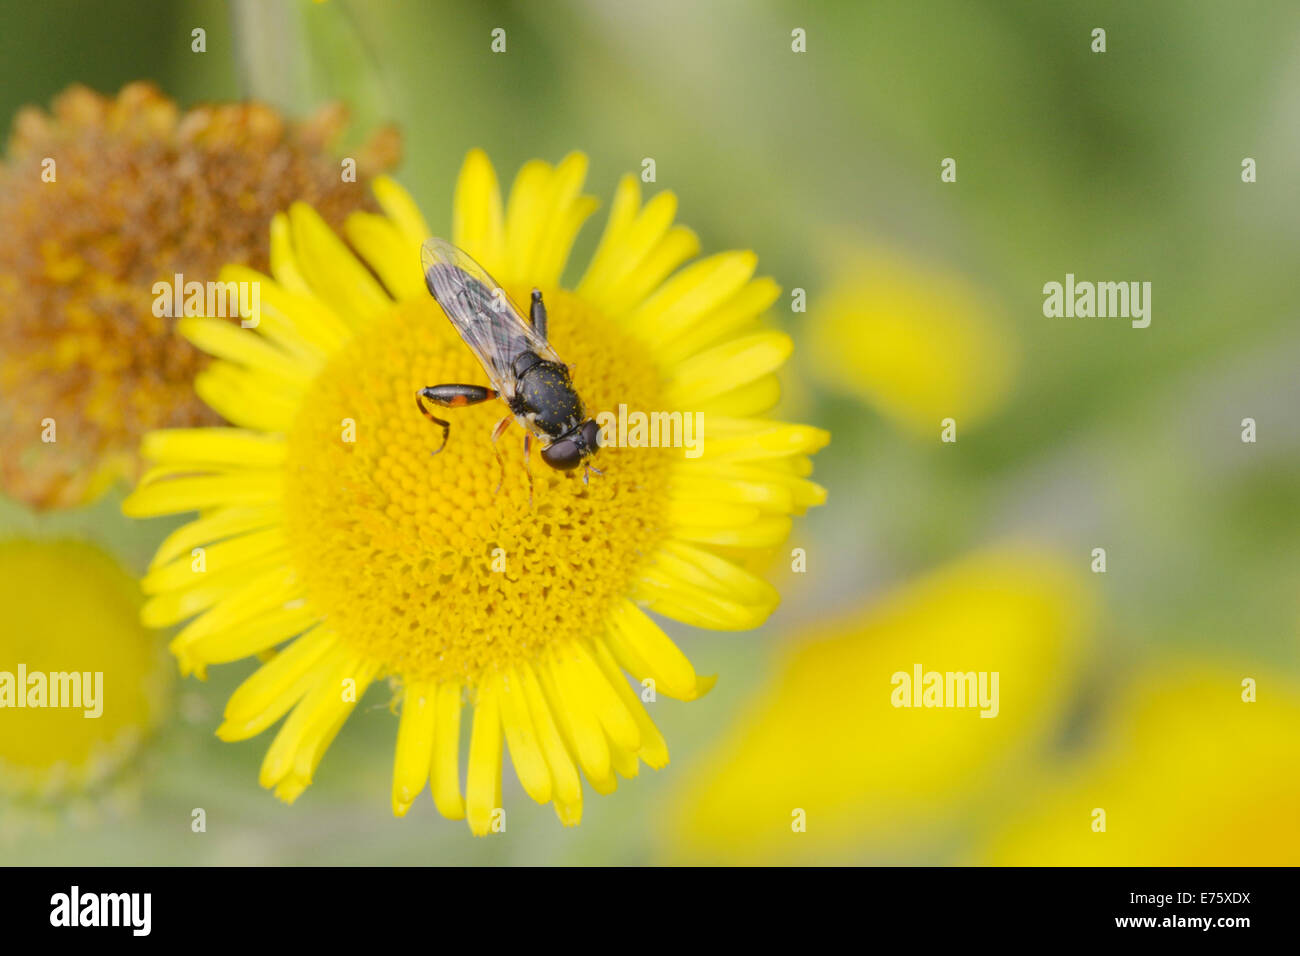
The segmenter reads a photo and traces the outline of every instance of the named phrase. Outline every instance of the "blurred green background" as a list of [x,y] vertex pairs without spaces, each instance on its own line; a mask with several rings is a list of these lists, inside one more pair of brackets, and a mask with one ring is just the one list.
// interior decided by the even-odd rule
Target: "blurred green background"
[[[1154,659],[1230,655],[1295,678],[1300,564],[1300,352],[1294,264],[1300,260],[1300,6],[1290,2],[876,2],[455,3],[387,0],[310,2],[0,2],[0,6],[0,120],[79,81],[108,94],[135,79],[151,79],[183,105],[255,95],[297,114],[333,98],[353,106],[355,142],[383,121],[400,124],[406,146],[397,177],[415,194],[435,231],[447,234],[454,177],[469,147],[484,147],[507,185],[521,162],[583,150],[592,158],[587,190],[607,203],[619,175],[655,158],[658,188],[678,193],[681,220],[699,231],[704,252],[751,247],[784,289],[807,289],[810,311],[792,314],[787,290],[770,315],[797,339],[784,413],[829,428],[835,439],[815,462],[830,503],[797,521],[791,545],[809,549],[810,573],[782,576],[783,608],[755,634],[692,634],[670,627],[700,671],[722,675],[715,691],[695,704],[661,703],[653,713],[672,749],[674,763],[588,802],[583,825],[566,831],[505,772],[510,838],[477,840],[435,814],[427,795],[400,821],[387,808],[395,722],[383,690],[373,689],[324,759],[312,789],[290,808],[256,786],[266,737],[229,746],[212,735],[226,697],[253,665],[229,665],[178,686],[178,716],[142,758],[140,808],[121,819],[26,836],[0,848],[9,863],[651,863],[675,856],[665,807],[805,627],[989,542],[1016,535],[1057,550],[1086,574],[1094,546],[1108,549],[1108,573],[1092,579],[1103,609],[1086,672],[1060,691],[1079,721],[1105,707],[1112,676]],[[802,346],[824,292],[853,283],[852,249],[873,242],[971,283],[998,305],[985,350],[1020,356],[1008,400],[951,446],[899,429],[870,405],[827,385]],[[1071,272],[1081,279],[1151,281],[1152,326],[1133,330],[1126,321],[1044,318],[1042,286]],[[160,532],[118,516],[119,494],[85,512],[38,518],[7,504],[0,531],[67,530],[104,542],[135,570],[143,568]],[[603,213],[581,235],[567,275],[574,280],[598,240]],[[208,833],[190,833],[190,808],[207,809]],[[507,29],[508,53],[490,53],[492,28]],[[1240,421],[1257,419],[1259,443],[1242,444]],[[190,53],[190,30],[207,29],[207,53]],[[940,182],[942,158],[957,158],[958,182]],[[790,52],[792,28],[807,30],[807,54]],[[1092,28],[1107,29],[1107,53],[1090,52]],[[1241,160],[1257,160],[1258,183],[1241,182]],[[957,850],[925,860],[962,861]]]

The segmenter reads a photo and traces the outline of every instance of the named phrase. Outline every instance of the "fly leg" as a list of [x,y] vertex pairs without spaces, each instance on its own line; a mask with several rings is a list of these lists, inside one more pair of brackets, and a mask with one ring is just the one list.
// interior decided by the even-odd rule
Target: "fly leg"
[[513,416],[507,416],[498,423],[493,432],[491,441],[493,450],[498,462],[500,474],[500,478],[494,491],[494,495],[499,493],[504,482],[505,470],[505,464],[497,441],[513,421]]
[[532,433],[526,431],[524,441],[524,464],[529,486],[529,506],[531,512],[533,505],[533,494],[534,484],[530,464],[530,457]]
[[417,394],[417,404],[422,414],[442,430],[442,444],[431,453],[435,455],[443,450],[449,437],[450,423],[431,414],[424,404],[424,399],[441,407],[449,408],[470,406],[499,397],[499,393],[492,389],[480,386],[460,384],[444,384],[421,389]]
[[544,340],[547,336],[547,311],[542,299],[542,292],[535,287],[531,292],[530,320],[533,327]]

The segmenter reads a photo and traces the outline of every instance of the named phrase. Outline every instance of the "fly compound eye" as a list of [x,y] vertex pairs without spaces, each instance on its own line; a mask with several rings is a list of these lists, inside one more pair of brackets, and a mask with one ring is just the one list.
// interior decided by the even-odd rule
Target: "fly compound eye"
[[573,470],[579,465],[583,457],[582,450],[577,442],[571,439],[562,439],[543,449],[541,455],[544,462],[553,468],[563,471]]
[[582,439],[589,454],[594,453],[600,446],[599,439],[600,429],[595,420],[589,420],[582,426],[581,433]]

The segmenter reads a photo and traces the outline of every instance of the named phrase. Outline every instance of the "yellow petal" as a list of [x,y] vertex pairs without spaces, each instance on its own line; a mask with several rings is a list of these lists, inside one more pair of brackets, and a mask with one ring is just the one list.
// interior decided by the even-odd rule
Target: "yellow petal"
[[251,430],[219,427],[162,429],[151,431],[141,439],[141,453],[146,459],[174,464],[240,465],[246,467],[276,467],[284,463],[288,448],[282,438]]
[[627,750],[611,739],[609,743],[611,755],[611,764],[617,774],[625,779],[631,779],[636,777],[639,771],[639,764],[637,756],[633,751]]
[[395,816],[404,816],[429,779],[434,743],[437,684],[412,680],[405,687],[395,752],[392,793],[392,808]]
[[260,313],[258,329],[290,351],[315,357],[316,361],[335,353],[351,339],[353,331],[334,311],[308,290],[293,291],[243,266],[225,266],[221,274],[225,281],[258,281],[260,289]]
[[505,262],[498,280],[507,281],[530,275],[537,246],[547,222],[547,218],[552,206],[552,166],[541,160],[530,160],[520,168],[512,185],[506,207],[505,230]]
[[333,702],[326,712],[318,716],[317,721],[303,737],[295,755],[291,772],[292,784],[299,792],[311,783],[315,772],[326,751],[373,680],[377,668],[373,663],[359,664],[354,672],[355,700],[343,700],[341,694],[338,702]]
[[829,433],[817,427],[754,419],[730,418],[713,415],[707,419],[709,434],[705,456],[714,461],[744,462],[796,455],[809,455],[825,446],[829,441]]
[[676,539],[669,539],[660,545],[650,564],[656,573],[693,588],[699,588],[746,605],[766,606],[774,610],[779,602],[779,593],[771,584],[741,568],[730,561],[704,549]]
[[631,315],[630,323],[637,335],[654,347],[675,337],[736,295],[753,274],[757,264],[757,256],[751,251],[721,253],[696,262],[683,269],[664,284]]
[[365,261],[378,275],[394,299],[409,299],[428,294],[423,281],[420,264],[420,245],[410,242],[388,218],[370,213],[354,212],[345,221],[345,233],[349,241]]
[[238,568],[274,553],[287,551],[288,543],[284,530],[277,526],[230,539],[207,547],[200,558],[186,554],[171,563],[153,568],[141,581],[141,589],[148,594],[156,594],[193,585],[205,574],[222,572]]
[[[373,677],[373,668],[357,658],[349,658],[331,672],[299,702],[277,734],[264,758],[258,780],[264,788],[272,788],[291,773],[300,778],[301,787],[309,783],[310,773],[322,752],[318,745],[328,737],[332,728],[351,711]],[[305,774],[298,772],[300,750],[306,757]]]
[[775,466],[780,459],[770,459],[752,463],[733,462],[707,457],[677,463],[673,489],[683,497],[690,496],[751,504],[765,511],[801,514],[808,508],[826,502],[826,492],[823,487],[791,473],[789,469]]
[[277,283],[287,291],[296,295],[311,296],[312,290],[300,269],[293,243],[289,220],[285,213],[279,212],[272,217],[270,232],[270,266]]
[[551,705],[551,709],[564,733],[570,742],[570,748],[589,781],[598,793],[607,794],[613,791],[617,785],[611,769],[609,746],[604,731],[581,691],[581,683],[575,679],[559,658],[554,657],[536,668],[538,678]]
[[694,522],[688,523],[684,521],[676,525],[673,534],[684,541],[721,547],[759,549],[773,547],[780,544],[789,536],[792,522],[787,515],[760,515],[756,509],[752,509],[753,519],[740,526],[733,525],[723,526]]
[[296,606],[274,608],[228,630],[208,633],[182,646],[176,653],[182,661],[182,667],[196,668],[215,663],[226,663],[251,656],[297,636],[318,623],[320,616],[313,608],[301,603]]
[[779,297],[781,288],[772,278],[762,277],[751,281],[723,304],[698,321],[657,345],[655,350],[660,362],[667,367],[671,367],[711,345],[748,329]]
[[593,642],[593,656],[601,671],[635,721],[639,732],[641,745],[637,755],[655,770],[660,769],[670,761],[666,742],[619,668],[605,641],[597,640]]
[[777,331],[764,331],[730,341],[693,356],[679,365],[667,390],[667,396],[671,406],[694,409],[703,402],[746,384],[780,367],[793,351],[793,343],[789,336]]
[[796,510],[793,490],[784,482],[768,480],[748,481],[739,479],[716,477],[708,474],[692,473],[674,478],[674,485],[677,499],[696,501],[696,507],[705,507],[707,503],[713,503],[750,506],[763,511],[778,513],[791,513]]
[[216,734],[224,740],[241,740],[256,735],[278,719],[321,679],[323,673],[342,662],[329,660],[331,653],[342,653],[336,635],[325,628],[318,627],[300,637],[282,652],[264,664],[241,684],[227,701],[223,722]]
[[151,569],[164,565],[183,554],[191,554],[194,548],[245,533],[264,529],[279,522],[282,517],[280,509],[274,506],[224,508],[209,512],[173,531],[160,545],[151,562]]
[[502,729],[497,691],[492,681],[485,680],[479,686],[472,727],[467,784],[467,818],[471,831],[477,836],[485,835],[492,830],[494,811],[501,809]]
[[609,648],[620,665],[640,681],[651,679],[655,682],[656,690],[676,699],[692,700],[699,694],[699,680],[691,663],[662,630],[639,609],[625,600],[612,610],[609,617],[606,641]]
[[753,629],[764,623],[773,610],[770,604],[750,604],[723,597],[706,589],[684,584],[680,581],[658,575],[647,569],[633,585],[632,598],[643,603],[654,612],[692,626],[716,630],[732,631]]
[[537,284],[559,284],[573,245],[582,226],[600,205],[594,197],[580,197],[574,201],[562,212],[556,214],[548,236],[540,246],[534,268],[536,277],[533,281]]
[[437,689],[434,747],[431,768],[431,789],[435,803],[440,813],[448,819],[463,819],[466,811],[460,787],[459,772],[459,754],[461,699],[461,685],[452,681],[440,684]]
[[621,278],[600,300],[599,305],[608,315],[626,326],[630,324],[627,314],[646,299],[676,268],[699,252],[700,243],[697,235],[686,226],[672,226],[632,271]]
[[[620,185],[607,229],[592,265],[578,289],[580,296],[599,299],[604,290],[615,286],[640,265],[666,235],[676,215],[678,203],[676,195],[670,191],[659,192],[645,207],[640,207],[639,188],[634,177],[628,176]],[[635,212],[631,217],[627,215],[629,208]]]
[[490,272],[501,270],[505,263],[505,230],[501,194],[496,174],[488,157],[481,149],[473,149],[466,156],[457,181],[453,203],[452,242],[468,253]]
[[392,302],[370,273],[356,258],[313,208],[300,202],[292,205],[289,212],[291,229],[299,267],[316,295],[336,306],[341,316],[354,322],[366,322],[377,317],[391,308]]
[[245,328],[254,328],[270,342],[284,352],[314,369],[320,369],[329,350],[321,348],[313,336],[304,333],[298,324],[273,305],[269,306],[267,300],[282,301],[291,294],[271,278],[246,266],[229,264],[220,268],[219,279],[223,282],[245,283],[258,289],[258,314],[241,314],[240,318],[250,324]]
[[259,615],[301,598],[297,571],[281,566],[265,573],[247,573],[242,577],[240,586],[222,596],[217,603],[183,628],[173,639],[170,645],[174,653],[183,650],[186,646],[204,636],[230,629]]
[[553,284],[558,283],[575,237],[584,222],[599,205],[596,199],[579,195],[586,177],[588,160],[584,153],[574,152],[566,156],[554,170],[550,187],[550,208],[542,227],[527,273],[536,277],[531,281],[540,284]]
[[194,392],[210,407],[231,423],[246,428],[269,432],[288,432],[300,407],[301,394],[292,394],[284,392],[284,383],[240,368],[224,361],[215,361],[195,377]]
[[640,749],[641,742],[639,730],[633,717],[594,661],[584,642],[572,641],[561,653],[576,680],[581,682],[582,691],[589,705],[612,742],[625,751],[634,754]]
[[141,610],[141,620],[147,627],[156,628],[168,627],[193,616],[240,592],[244,588],[254,585],[265,587],[282,578],[286,572],[281,555],[271,555],[264,559],[244,567],[220,574],[206,574],[190,587],[158,595],[147,600]]
[[381,175],[372,180],[372,188],[378,202],[386,214],[403,234],[407,242],[417,247],[433,234],[418,206],[411,197],[409,193],[390,177]]
[[310,366],[278,349],[252,328],[244,328],[229,322],[212,318],[185,317],[178,320],[175,326],[180,334],[198,348],[211,355],[279,379],[299,393],[306,391],[320,366]]
[[606,283],[602,281],[612,262],[618,257],[620,241],[637,216],[640,209],[640,187],[637,178],[631,174],[624,174],[617,185],[607,221],[600,240],[584,275],[577,288],[578,294],[588,297],[600,291]]
[[730,390],[700,401],[693,408],[706,419],[716,416],[754,416],[768,413],[779,401],[782,394],[780,378],[775,374],[768,374]]
[[514,767],[525,792],[538,803],[550,802],[552,791],[552,778],[537,735],[527,702],[525,687],[517,672],[512,669],[496,678],[503,727]]
[[282,492],[282,478],[279,473],[250,471],[240,474],[180,478],[138,488],[123,501],[121,508],[125,515],[138,518],[151,517],[225,506],[252,505],[258,506],[275,504],[280,500]]
[[625,176],[619,185],[607,225],[595,255],[577,290],[580,296],[615,319],[622,318],[660,284],[673,269],[698,252],[698,240],[688,228],[672,226],[677,209],[677,197],[671,192],[661,192],[642,208],[639,185],[635,177]]
[[582,791],[577,769],[554,718],[537,677],[531,666],[525,662],[519,668],[528,709],[552,778],[554,795],[558,808],[561,804],[567,809],[561,819],[572,819],[575,824],[581,816],[582,804]]

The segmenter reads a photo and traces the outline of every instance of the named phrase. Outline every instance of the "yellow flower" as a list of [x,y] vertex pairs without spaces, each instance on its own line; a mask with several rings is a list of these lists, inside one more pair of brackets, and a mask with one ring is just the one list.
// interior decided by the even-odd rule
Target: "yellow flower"
[[942,419],[951,417],[962,427],[980,423],[1000,408],[1010,390],[1016,366],[1016,347],[990,310],[985,294],[959,277],[878,247],[852,256],[826,293],[810,311],[808,342],[810,365],[828,385],[869,403],[901,427],[921,437],[937,437]]
[[[257,104],[203,105],[184,113],[150,84],[133,83],[111,98],[74,85],[55,99],[52,114],[30,107],[19,112],[0,177],[0,448],[0,486],[7,495],[36,507],[69,507],[88,502],[120,478],[137,476],[136,450],[143,434],[151,428],[212,423],[218,419],[193,396],[191,381],[207,360],[175,334],[174,319],[154,313],[154,282],[209,281],[227,261],[266,267],[268,219],[296,197],[316,202],[329,222],[339,223],[352,211],[372,207],[362,184],[341,182],[340,168],[326,146],[346,125],[341,110],[329,107],[306,122],[290,123],[269,107]],[[396,160],[395,132],[375,137],[358,157],[362,173],[389,168]]]
[[[484,265],[518,302],[538,285],[550,310],[550,337],[590,409],[690,410],[704,413],[704,455],[693,460],[670,448],[605,448],[592,484],[534,463],[535,499],[531,504],[518,432],[499,443],[507,460],[503,488],[488,434],[505,407],[497,403],[456,410],[450,442],[435,458],[441,435],[415,408],[417,388],[445,382],[483,383],[485,374],[425,289],[418,250],[431,231],[410,197],[386,177],[374,183],[385,216],[356,213],[345,226],[359,261],[308,206],[298,204],[272,223],[271,281],[245,268],[226,269],[228,279],[261,281],[262,315],[256,332],[196,318],[181,323],[183,335],[220,359],[198,378],[195,390],[235,428],[160,431],[145,438],[144,454],[159,464],[123,506],[133,516],[202,512],[163,544],[144,583],[147,622],[166,626],[193,617],[171,644],[185,671],[264,652],[291,640],[231,696],[219,734],[230,741],[254,736],[288,713],[264,761],[260,781],[288,802],[299,796],[366,685],[387,675],[402,696],[391,805],[402,816],[428,781],[439,811],[485,834],[499,809],[503,744],[527,793],[573,825],[582,813],[579,768],[596,791],[607,794],[642,761],[657,769],[668,761],[667,747],[622,671],[672,697],[689,701],[710,687],[642,607],[696,626],[746,630],[764,621],[779,600],[773,588],[740,565],[786,539],[792,515],[824,500],[807,456],[828,441],[819,429],[756,418],[777,399],[774,373],[792,350],[788,336],[761,328],[757,316],[778,294],[749,252],[719,253],[669,275],[698,251],[696,235],[674,222],[675,196],[664,192],[643,205],[635,177],[622,179],[595,259],[571,292],[559,285],[571,245],[596,202],[580,193],[588,161],[577,153],[554,166],[535,160],[524,165],[505,204],[487,156],[475,150],[466,159],[454,197],[453,241]],[[459,782],[459,722],[465,701],[474,705],[465,796]],[[206,547],[206,572],[193,574],[191,551]]]
[[[1300,688],[1295,681],[1253,669],[1202,663],[1143,670],[1125,689],[1111,714],[1100,745],[1058,781],[1031,790],[1032,806],[1008,806],[1003,826],[990,843],[985,859],[998,864],[1023,865],[1189,866],[1294,866],[1300,863]],[[1249,677],[1256,685],[1254,703],[1244,700],[1243,680]]]
[[[1061,716],[1068,696],[1063,690],[1077,666],[1090,610],[1076,573],[1055,555],[1022,546],[1006,546],[967,557],[944,567],[865,608],[820,626],[785,655],[769,685],[755,693],[752,704],[700,765],[674,802],[672,844],[688,858],[736,863],[856,861],[865,855],[911,863],[960,808],[986,796],[1001,778],[1031,762]],[[925,673],[956,674],[976,674],[971,701],[977,699],[980,672],[985,672],[988,706],[895,706],[911,689],[897,675],[913,679],[917,666]]]
[[44,804],[81,795],[111,779],[138,750],[164,711],[172,676],[160,644],[138,621],[141,602],[136,582],[104,552],[80,541],[0,540],[0,704],[0,792],[12,800]]

